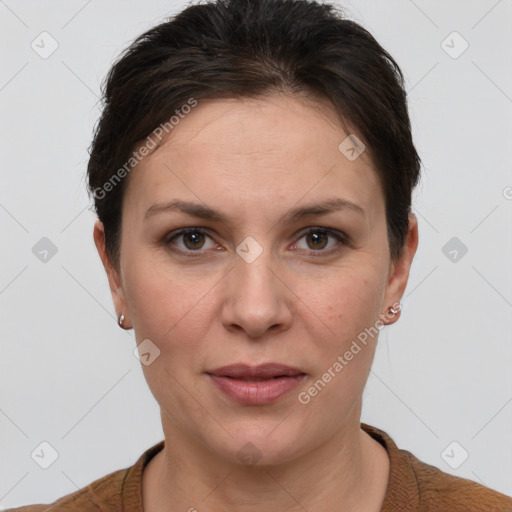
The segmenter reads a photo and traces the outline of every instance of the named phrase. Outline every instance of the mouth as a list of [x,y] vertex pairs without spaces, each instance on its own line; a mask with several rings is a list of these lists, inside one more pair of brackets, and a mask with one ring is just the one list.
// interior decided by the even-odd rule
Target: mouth
[[247,382],[259,382],[288,377],[295,377],[301,375],[306,375],[303,373],[298,373],[300,374],[292,375],[278,375],[270,377],[236,377],[225,375],[218,375],[221,377],[225,377],[233,380],[237,380]]
[[205,372],[211,375],[231,378],[239,380],[252,380],[254,381],[285,377],[292,377],[300,375],[305,375],[305,372],[297,368],[278,363],[267,363],[256,366],[252,366],[242,363],[235,364],[224,366],[211,371]]
[[276,363],[269,363],[254,367],[244,364],[240,364],[225,366],[206,373],[219,390],[232,401],[245,405],[264,405],[272,403],[283,397],[300,384],[307,374],[296,368]]

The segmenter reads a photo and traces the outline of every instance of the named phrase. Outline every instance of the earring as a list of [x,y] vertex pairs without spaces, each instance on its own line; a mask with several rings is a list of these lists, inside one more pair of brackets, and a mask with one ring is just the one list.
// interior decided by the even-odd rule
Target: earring
[[124,314],[121,314],[118,319],[118,324],[121,328],[125,328],[123,326],[124,318],[125,320]]
[[401,311],[402,305],[400,301],[396,309],[392,306],[389,307],[388,310],[389,313],[394,316],[395,315],[399,312]]

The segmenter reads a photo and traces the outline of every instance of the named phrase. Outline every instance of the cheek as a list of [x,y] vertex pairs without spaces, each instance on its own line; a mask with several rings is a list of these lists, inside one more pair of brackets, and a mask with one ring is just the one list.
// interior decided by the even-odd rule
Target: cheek
[[164,271],[147,260],[145,265],[141,258],[138,262],[132,259],[126,269],[126,299],[128,303],[138,344],[145,339],[149,339],[158,346],[161,352],[171,355],[170,361],[183,360],[195,354],[197,360],[197,348],[205,338],[210,325],[209,318],[212,314],[211,301],[214,295],[209,296],[208,292],[213,286],[209,279],[188,279],[176,272]]
[[335,428],[339,421],[338,411],[348,411],[357,406],[367,380],[373,360],[379,332],[377,321],[379,317],[381,292],[377,280],[357,278],[353,275],[352,278],[341,279],[322,293],[313,294],[308,302],[315,311],[321,311],[322,323],[316,322],[320,327],[310,335],[311,351],[311,360],[316,361],[315,372],[307,387],[302,388],[301,403],[308,402],[308,413],[311,417],[322,416],[325,429]]
[[363,330],[368,327],[374,325],[380,314],[382,294],[382,278],[377,269],[360,267],[356,270],[344,269],[321,280],[316,279],[314,284],[310,280],[297,290],[297,295],[304,298],[302,307],[304,315],[316,321],[320,330],[326,335],[322,341],[333,345],[333,349],[340,349]]
[[[188,393],[183,391],[183,385],[188,389],[191,376],[201,373],[204,369],[204,361],[205,355],[204,344],[210,325],[207,315],[209,297],[205,294],[209,287],[204,283],[185,283],[183,279],[173,280],[170,276],[154,271],[149,271],[133,266],[127,276],[129,284],[127,297],[138,345],[148,338],[159,349],[158,355],[149,365],[141,364],[147,384],[157,402],[175,419],[181,417],[182,422],[188,422],[186,415],[182,417],[183,412],[191,409],[195,406]],[[198,410],[196,414],[201,415],[202,411]]]

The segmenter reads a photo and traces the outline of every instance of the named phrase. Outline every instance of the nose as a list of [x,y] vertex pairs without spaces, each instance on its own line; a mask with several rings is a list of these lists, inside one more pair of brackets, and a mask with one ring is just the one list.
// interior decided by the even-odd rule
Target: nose
[[222,307],[221,320],[225,328],[234,332],[238,331],[243,332],[250,338],[260,338],[270,333],[276,334],[287,329],[291,325],[292,315],[293,294],[283,282],[285,281],[278,271],[273,268],[271,257],[264,252],[256,260],[249,263],[241,257],[235,257],[234,268],[227,274],[224,291],[225,293]]

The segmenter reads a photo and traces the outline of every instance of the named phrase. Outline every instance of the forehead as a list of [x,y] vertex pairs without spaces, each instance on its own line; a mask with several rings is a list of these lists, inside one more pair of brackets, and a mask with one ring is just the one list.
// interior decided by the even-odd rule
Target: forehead
[[303,196],[305,200],[336,195],[360,204],[375,216],[383,202],[382,192],[369,154],[364,152],[352,161],[338,148],[349,135],[340,124],[337,114],[329,102],[310,102],[298,97],[278,95],[254,99],[221,99],[200,101],[187,115],[182,115],[178,123],[157,150],[142,160],[131,173],[125,200],[132,211],[144,211],[154,203],[168,201],[177,197],[190,199],[218,207],[246,209],[257,208],[278,211],[279,205],[295,205]]

